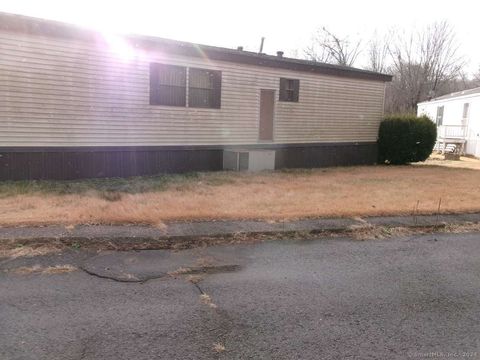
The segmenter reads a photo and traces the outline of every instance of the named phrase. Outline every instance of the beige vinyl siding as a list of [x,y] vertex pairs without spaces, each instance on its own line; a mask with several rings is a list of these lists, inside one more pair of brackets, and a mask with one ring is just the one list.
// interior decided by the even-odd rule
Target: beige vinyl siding
[[[175,56],[138,49],[134,59],[123,58],[109,49],[100,37],[96,44],[56,38],[23,35],[3,32],[0,37],[0,146],[83,146],[253,144],[258,143],[259,101],[260,89],[275,89],[276,95],[274,129],[274,143],[282,143],[375,141],[383,109],[384,82],[362,80],[297,72],[286,70]],[[222,71],[222,88],[221,109],[149,106],[149,62],[155,62]],[[299,103],[277,101],[280,77],[300,79]]]

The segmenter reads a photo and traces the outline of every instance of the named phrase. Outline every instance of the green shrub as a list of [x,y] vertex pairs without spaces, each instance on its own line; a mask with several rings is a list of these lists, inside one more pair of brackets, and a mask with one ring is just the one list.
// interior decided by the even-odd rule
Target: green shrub
[[380,126],[378,140],[378,147],[379,163],[397,164],[403,164],[427,160],[432,152],[436,141],[437,133],[436,125],[426,116],[419,117],[413,116],[391,116],[383,120]]

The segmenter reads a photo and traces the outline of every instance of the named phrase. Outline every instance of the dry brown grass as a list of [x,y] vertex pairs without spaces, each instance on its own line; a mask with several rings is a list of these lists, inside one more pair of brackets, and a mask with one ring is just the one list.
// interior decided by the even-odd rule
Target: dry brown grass
[[200,299],[202,303],[212,308],[217,308],[217,305],[213,303],[211,297],[207,294],[204,293],[200,295]]
[[37,265],[32,266],[28,267],[21,267],[10,270],[10,272],[21,275],[26,275],[35,273],[42,274],[61,274],[75,271],[78,269],[71,265],[67,264],[65,265],[59,265],[44,267]]
[[188,275],[186,278],[187,281],[191,283],[196,284],[200,283],[204,278],[204,276],[200,275]]
[[224,352],[226,349],[224,345],[219,343],[214,343],[213,346],[213,350],[218,353]]
[[346,217],[378,215],[410,214],[419,200],[418,213],[433,213],[437,211],[439,198],[442,198],[442,213],[480,211],[480,170],[434,166],[366,166],[292,171],[282,171],[253,174],[247,173],[214,173],[203,176],[206,180],[196,177],[182,182],[181,187],[173,184],[155,191],[131,193],[126,192],[116,201],[107,200],[94,191],[63,195],[55,193],[31,192],[0,197],[0,225],[7,226],[57,224],[63,225],[136,223],[158,225],[165,221],[180,220],[249,219],[279,220],[312,217]]
[[169,275],[174,277],[178,275],[182,275],[187,274],[192,271],[190,270],[192,269],[185,267],[181,267],[177,269],[168,273]]
[[62,244],[53,243],[31,246],[16,246],[15,241],[10,241],[8,242],[2,242],[0,245],[0,258],[6,258],[13,259],[21,257],[31,257],[47,255],[48,254],[61,252],[65,248]]
[[[352,228],[349,234],[353,239],[360,240],[375,240],[373,239],[382,240],[387,238],[396,237],[403,237],[434,230],[430,228],[427,230],[423,229],[419,229],[406,227],[394,227],[392,228],[388,227],[367,225],[363,227]],[[442,231],[444,229],[438,229],[438,231]]]
[[425,162],[419,163],[416,165],[434,165],[447,167],[480,170],[480,160],[472,157],[460,157],[460,161],[450,160],[445,160],[443,155],[437,153],[433,153]]
[[[293,232],[285,232],[262,234],[243,234],[239,236],[214,237],[189,240],[181,245],[182,249],[217,245],[250,244],[268,241],[288,240],[305,241],[317,240],[321,238],[329,238],[350,237],[357,240],[380,240],[395,237],[403,237],[413,235],[437,233],[465,233],[480,232],[480,224],[468,222],[453,224],[439,222],[436,226],[414,227],[402,227],[377,226],[367,223],[357,226],[352,226],[341,231],[307,232],[303,231]],[[20,246],[16,241],[10,240],[5,242],[0,242],[0,263],[5,263],[20,257],[32,257],[62,251],[68,248],[67,244],[60,244],[56,241],[46,244],[34,244]],[[139,243],[136,239],[127,242],[122,239],[114,247],[110,246],[110,242],[101,241],[90,241],[82,245],[83,249],[94,251],[116,250],[121,251],[165,249],[177,250],[177,243],[153,240]],[[181,267],[167,274],[175,278],[180,277],[193,284],[201,282],[208,273],[235,271],[240,267],[234,265],[217,266],[201,268],[189,268]],[[202,300],[212,301],[207,294]],[[216,308],[215,304],[210,306]]]

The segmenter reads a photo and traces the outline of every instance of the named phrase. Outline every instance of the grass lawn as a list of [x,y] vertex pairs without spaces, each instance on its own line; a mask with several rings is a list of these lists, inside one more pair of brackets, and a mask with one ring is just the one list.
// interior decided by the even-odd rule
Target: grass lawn
[[275,220],[312,217],[348,217],[374,215],[410,214],[419,200],[418,213],[436,213],[440,197],[442,199],[441,212],[446,213],[480,211],[480,167],[465,168],[431,165],[420,166],[368,166],[252,173],[217,172],[122,179],[103,179],[79,181],[61,181],[6,182],[0,183],[0,226],[56,224],[72,225],[79,224],[104,224],[135,223],[161,225],[164,221],[202,219],[260,219]]

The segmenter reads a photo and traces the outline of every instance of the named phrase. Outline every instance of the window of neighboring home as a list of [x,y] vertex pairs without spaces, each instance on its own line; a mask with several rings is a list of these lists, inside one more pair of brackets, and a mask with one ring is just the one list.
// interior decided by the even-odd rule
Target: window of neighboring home
[[188,102],[189,107],[206,108],[221,108],[221,72],[219,71],[194,68],[189,68],[189,72]]
[[436,122],[437,126],[441,126],[443,123],[444,106],[438,106],[437,109]]
[[462,121],[462,125],[466,125],[468,118],[469,114],[469,110],[470,104],[468,103],[464,103],[463,112]]
[[186,106],[186,68],[181,66],[168,65],[155,63],[150,63],[150,104],[153,105],[180,106]]
[[298,102],[299,100],[299,81],[298,79],[294,79],[280,78],[280,83],[279,100],[281,101],[294,102]]

